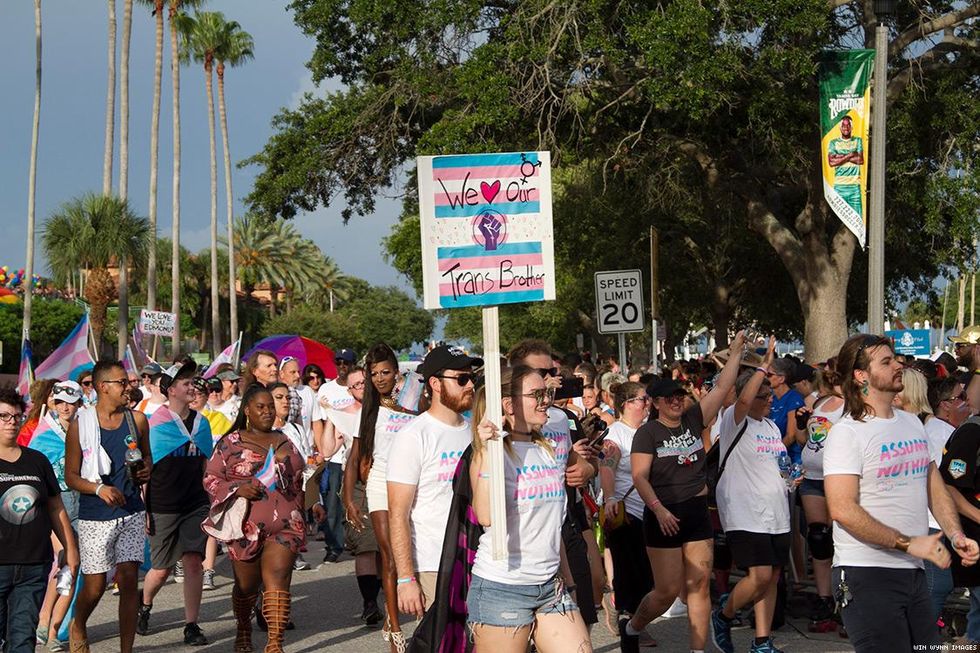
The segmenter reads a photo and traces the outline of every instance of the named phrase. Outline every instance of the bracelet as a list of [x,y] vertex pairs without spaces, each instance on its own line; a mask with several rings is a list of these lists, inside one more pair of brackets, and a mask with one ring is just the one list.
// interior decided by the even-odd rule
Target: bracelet
[[483,479],[488,479],[490,478],[490,474],[485,472],[481,472],[478,474],[478,478]]
[[661,501],[657,499],[652,502],[652,503],[648,505],[648,507],[651,511],[657,507],[663,505]]
[[768,375],[769,371],[767,368],[763,367],[759,367],[755,369],[758,372],[762,372]]
[[100,496],[100,492],[105,486],[106,485],[102,482],[98,482],[95,489],[94,493],[97,497],[101,498]]
[[409,576],[411,577],[399,578],[396,580],[397,584],[400,585],[412,583],[416,581],[416,578],[413,576]]
[[951,543],[955,543],[956,538],[960,536],[966,537],[962,530],[956,531],[950,535],[949,534],[948,538]]

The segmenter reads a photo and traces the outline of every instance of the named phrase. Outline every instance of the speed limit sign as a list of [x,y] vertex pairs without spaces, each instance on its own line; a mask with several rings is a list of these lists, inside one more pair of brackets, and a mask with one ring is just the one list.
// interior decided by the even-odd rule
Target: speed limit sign
[[644,313],[642,283],[642,274],[640,270],[596,271],[595,278],[596,306],[598,321],[598,331],[602,334],[616,334],[642,331],[644,327]]

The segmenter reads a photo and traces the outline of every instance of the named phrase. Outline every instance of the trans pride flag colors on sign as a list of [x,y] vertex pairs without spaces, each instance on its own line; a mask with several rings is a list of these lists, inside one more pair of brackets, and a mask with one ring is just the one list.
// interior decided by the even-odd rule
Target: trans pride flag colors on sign
[[555,299],[555,291],[550,162],[550,152],[475,154],[418,157],[418,168],[424,281],[424,307],[429,309],[483,306]]

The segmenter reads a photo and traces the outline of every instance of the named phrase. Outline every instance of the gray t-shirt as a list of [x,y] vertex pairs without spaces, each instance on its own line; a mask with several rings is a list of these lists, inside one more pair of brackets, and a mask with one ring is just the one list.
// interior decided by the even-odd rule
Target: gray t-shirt
[[665,504],[676,504],[692,498],[703,492],[706,486],[704,465],[705,455],[702,434],[704,427],[700,405],[696,404],[682,415],[680,427],[669,428],[657,420],[650,420],[638,429],[633,439],[631,454],[650,454],[654,456],[650,471],[649,480],[659,500]]

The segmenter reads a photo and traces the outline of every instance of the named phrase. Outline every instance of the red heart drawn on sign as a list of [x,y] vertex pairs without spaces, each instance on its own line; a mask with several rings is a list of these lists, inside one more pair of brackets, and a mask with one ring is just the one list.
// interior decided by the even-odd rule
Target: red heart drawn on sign
[[482,181],[480,186],[482,195],[488,203],[492,203],[493,200],[499,192],[501,184],[502,183],[498,180],[492,184],[488,184]]

